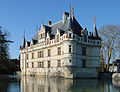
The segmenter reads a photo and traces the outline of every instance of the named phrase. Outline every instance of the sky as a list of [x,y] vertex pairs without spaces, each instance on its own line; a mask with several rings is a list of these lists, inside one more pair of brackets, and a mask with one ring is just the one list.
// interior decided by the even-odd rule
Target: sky
[[52,23],[54,23],[60,20],[62,20],[62,13],[65,11],[69,12],[70,10],[70,1],[71,3],[71,4],[74,9],[74,15],[77,20],[82,27],[84,28],[86,27],[89,32],[92,31],[94,22],[94,15],[96,15],[96,25],[98,30],[101,26],[109,24],[113,25],[120,24],[120,0],[0,0],[0,26],[2,26],[3,31],[6,30],[9,32],[9,37],[7,38],[11,40],[14,42],[10,44],[9,47],[10,58],[18,58],[19,56],[19,48],[22,43],[22,42],[24,31],[25,29],[25,36],[26,40],[30,41],[36,32],[36,26],[40,27],[42,20],[43,22],[43,24],[48,25],[48,20],[52,21]]

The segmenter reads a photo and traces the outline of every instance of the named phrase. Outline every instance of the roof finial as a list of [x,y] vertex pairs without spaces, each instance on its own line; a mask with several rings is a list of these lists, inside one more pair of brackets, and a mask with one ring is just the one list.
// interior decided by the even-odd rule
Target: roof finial
[[70,1],[70,17],[71,15],[71,0]]
[[24,31],[24,36],[23,36],[25,40],[25,29]]
[[36,33],[38,30],[38,26],[36,26]]
[[42,20],[41,25],[43,25],[43,21]]
[[94,19],[94,24],[96,24],[96,14],[95,12]]
[[72,6],[72,16],[74,16],[74,8]]
[[26,47],[25,46],[25,41],[26,43],[25,36],[25,31],[24,29],[24,35],[23,37],[22,48]]

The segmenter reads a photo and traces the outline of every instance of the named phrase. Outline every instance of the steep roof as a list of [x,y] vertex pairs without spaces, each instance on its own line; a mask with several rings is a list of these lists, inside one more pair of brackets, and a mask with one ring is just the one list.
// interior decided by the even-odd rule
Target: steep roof
[[25,46],[26,41],[25,38],[25,31],[24,34],[22,44],[21,48],[24,48]]
[[[69,17],[68,15],[63,23],[63,20],[57,22],[53,24],[46,26],[48,25],[43,25],[45,29],[46,33],[45,31],[46,34],[49,30],[50,36],[52,35],[53,36],[55,36],[55,35],[57,31],[58,28],[61,32],[61,34],[66,33],[69,31],[70,28],[73,32],[75,34],[81,35],[81,32],[82,28],[75,18],[74,16],[69,15]],[[38,32],[40,31],[37,31],[33,38],[34,40],[38,40]],[[68,12],[67,14],[69,14]]]
[[73,15],[71,18],[71,16],[67,17],[67,18],[64,23],[63,20],[60,21],[54,24],[48,26],[51,27],[51,34],[55,35],[57,30],[58,29],[64,31],[66,33],[67,33],[69,29],[73,29],[72,30],[74,34],[79,34],[80,35],[82,28],[74,17]]
[[98,34],[96,26],[96,24],[94,24],[93,31],[93,35],[92,33],[93,37],[99,37]]

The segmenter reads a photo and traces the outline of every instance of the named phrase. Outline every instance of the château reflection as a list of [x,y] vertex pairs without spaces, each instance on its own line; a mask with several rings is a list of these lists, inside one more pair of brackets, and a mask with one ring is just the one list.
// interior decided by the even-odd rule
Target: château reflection
[[[105,90],[105,86],[103,81],[95,80],[96,79],[91,79],[87,80],[89,79],[84,80],[80,79],[81,80],[65,79],[53,78],[49,78],[33,77],[28,77],[22,76],[21,79],[20,92],[104,92]],[[110,91],[105,91],[108,92]]]
[[22,78],[21,76],[21,92],[68,92],[69,88],[71,88],[71,87],[73,84],[73,80],[67,79],[61,79],[55,78],[51,78],[47,79],[49,78],[34,77],[27,77],[23,76]]
[[115,90],[115,92],[118,92],[119,89],[119,92],[120,92],[120,80],[117,80],[113,79],[112,82],[113,86]]

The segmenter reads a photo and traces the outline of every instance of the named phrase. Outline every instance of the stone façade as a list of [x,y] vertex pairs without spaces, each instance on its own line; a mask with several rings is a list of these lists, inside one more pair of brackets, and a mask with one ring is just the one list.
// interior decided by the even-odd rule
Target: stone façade
[[21,74],[24,75],[30,75],[47,76],[47,77],[51,76],[55,76],[67,78],[97,78],[98,76],[98,69],[100,66],[100,54],[101,40],[99,36],[98,37],[97,29],[95,24],[94,22],[93,32],[88,33],[87,28],[83,29],[77,21],[74,16],[70,16],[72,15],[64,11],[63,15],[63,19],[62,20],[57,22],[58,23],[51,24],[51,21],[48,22],[48,25],[44,25],[42,21],[41,26],[40,28],[30,42],[28,42],[25,38],[25,34],[24,36],[22,45],[20,47],[20,62]]

